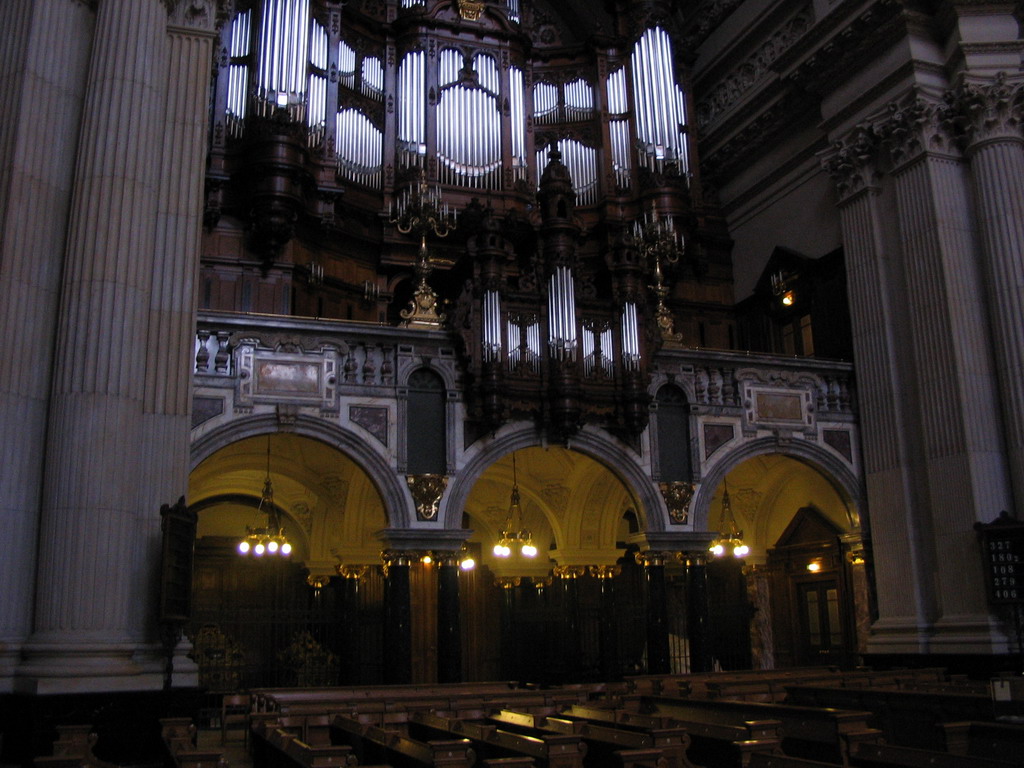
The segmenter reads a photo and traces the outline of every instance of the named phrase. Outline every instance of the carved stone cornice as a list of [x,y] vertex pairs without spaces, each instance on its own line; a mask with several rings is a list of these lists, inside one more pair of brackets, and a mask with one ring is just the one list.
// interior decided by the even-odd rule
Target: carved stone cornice
[[748,56],[717,82],[707,97],[700,100],[696,106],[696,122],[703,131],[715,122],[747,93],[754,88],[771,69],[771,65],[811,27],[814,11],[809,7],[803,7],[782,24]]
[[991,81],[983,83],[966,81],[958,87],[947,92],[944,98],[945,104],[940,118],[945,129],[966,149],[972,149],[983,143],[994,141],[1019,141],[1024,139],[1022,132],[1022,118],[1024,114],[1024,80],[1010,77],[1004,72],[999,72]]

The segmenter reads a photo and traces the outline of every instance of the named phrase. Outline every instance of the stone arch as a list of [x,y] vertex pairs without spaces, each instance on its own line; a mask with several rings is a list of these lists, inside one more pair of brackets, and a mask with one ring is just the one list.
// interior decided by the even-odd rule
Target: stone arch
[[[664,531],[668,517],[665,503],[658,488],[634,454],[601,431],[594,429],[584,429],[571,439],[567,448],[588,456],[604,466],[623,483],[638,501],[638,513],[645,531]],[[488,467],[503,456],[513,451],[541,444],[533,423],[522,422],[487,443],[466,464],[449,485],[439,509],[439,518],[447,529],[457,529],[461,527],[462,512],[473,487]]]
[[268,413],[235,419],[193,441],[190,447],[190,473],[204,460],[225,446],[246,438],[284,431],[319,441],[347,455],[365,472],[381,497],[390,528],[409,528],[415,517],[413,500],[408,488],[381,455],[368,447],[368,443],[356,435],[337,426],[309,416],[299,415],[282,430],[276,413]]
[[731,470],[749,459],[766,454],[780,454],[804,462],[817,471],[832,484],[846,505],[852,528],[860,528],[860,509],[863,496],[863,487],[857,476],[847,465],[825,449],[813,443],[801,440],[780,440],[775,437],[765,437],[752,440],[727,453],[704,475],[691,503],[691,519],[696,530],[708,530],[710,506],[715,490]]

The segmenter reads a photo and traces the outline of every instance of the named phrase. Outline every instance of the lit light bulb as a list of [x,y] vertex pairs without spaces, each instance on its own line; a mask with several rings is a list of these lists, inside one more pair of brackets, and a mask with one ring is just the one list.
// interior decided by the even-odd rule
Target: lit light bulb
[[239,553],[243,555],[247,554],[250,550],[250,545],[248,541],[244,540],[239,543],[237,548]]
[[792,291],[787,291],[783,296],[781,301],[784,306],[791,306],[794,302],[794,295]]
[[526,557],[535,557],[537,554],[537,548],[531,543],[525,543],[521,549],[521,553]]
[[422,555],[421,562],[424,564],[428,565],[432,563],[433,562],[432,557],[428,554]]
[[723,555],[725,550],[723,544],[717,544],[713,546],[708,550],[715,556],[719,557]]
[[265,545],[261,542],[256,544],[253,551],[256,556],[262,556],[265,551]]
[[821,567],[820,563],[816,561],[807,564],[807,570],[811,572],[816,572],[820,571]]
[[267,547],[268,552],[272,554],[276,553],[278,551],[279,545],[277,541],[272,539],[268,542]]
[[475,566],[475,560],[471,557],[467,557],[460,562],[460,566],[463,571],[468,571],[472,570]]
[[503,547],[501,543],[496,543],[493,548],[493,554],[499,557],[503,556]]
[[287,542],[282,544],[280,551],[282,555],[286,556],[290,554],[292,550],[292,546]]
[[740,558],[745,557],[749,552],[749,548],[746,544],[742,544],[734,548],[733,553],[735,557]]

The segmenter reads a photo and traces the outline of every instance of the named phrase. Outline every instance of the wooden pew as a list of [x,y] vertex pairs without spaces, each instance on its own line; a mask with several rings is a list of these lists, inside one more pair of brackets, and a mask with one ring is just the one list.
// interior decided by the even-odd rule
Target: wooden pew
[[443,737],[459,737],[469,739],[480,757],[502,757],[525,755],[534,758],[537,764],[549,768],[583,768],[583,758],[587,747],[577,735],[551,734],[526,735],[499,728],[494,723],[484,723],[445,718],[432,713],[416,712],[410,720],[410,734],[437,734]]
[[301,739],[295,732],[279,727],[274,722],[261,721],[253,727],[251,735],[251,751],[253,768],[335,768],[354,764],[350,746],[325,744],[312,745]]
[[196,728],[190,718],[165,718],[160,720],[161,736],[173,765],[177,768],[226,768],[227,763],[221,750],[199,750],[196,745]]
[[1016,763],[971,756],[957,755],[939,751],[882,744],[860,744],[852,756],[849,764],[851,768],[1008,768]]
[[576,705],[564,714],[586,720],[626,728],[638,729],[653,733],[660,729],[685,729],[690,739],[690,745],[686,751],[686,762],[701,765],[746,766],[752,754],[759,751],[774,752],[780,748],[779,723],[774,721],[757,721],[727,716],[698,721],[647,715],[634,711],[581,706]]
[[784,755],[763,753],[758,752],[751,755],[748,768],[836,768],[835,764]]
[[33,757],[33,763],[36,768],[115,768],[117,767],[96,757],[92,750],[98,740],[92,725],[56,725],[58,737],[54,742],[52,755]]
[[925,691],[871,688],[830,688],[814,686],[790,686],[787,700],[800,705],[816,707],[833,707],[869,711],[871,715],[871,726],[883,731],[889,743],[902,746],[928,748],[942,742],[944,735],[942,727],[943,722],[993,720],[995,715],[993,703],[990,696],[970,693],[938,693]]
[[844,710],[828,707],[813,707],[757,702],[718,700],[673,699],[661,697],[624,697],[623,706],[638,712],[668,717],[685,723],[716,722],[731,718],[733,722],[776,720],[780,727],[781,751],[790,756],[845,763],[853,746],[861,742],[876,742],[882,734],[869,725],[870,713],[862,710]]
[[945,750],[951,753],[976,757],[1007,760],[1017,765],[1024,766],[1024,724],[995,722],[954,722],[942,724]]
[[342,715],[335,715],[331,725],[332,741],[345,743],[350,746],[360,765],[370,762],[386,763],[397,768],[423,768],[428,765],[440,768],[471,768],[477,757],[468,738],[420,741],[400,733],[362,724],[352,718]]
[[598,767],[610,764],[608,760],[639,762],[645,764],[649,762],[658,763],[666,768],[694,768],[685,755],[691,742],[687,732],[683,728],[639,730],[568,717],[542,716],[504,710],[491,713],[489,720],[512,729],[520,728],[543,732],[579,735],[587,745],[584,761],[585,765]]

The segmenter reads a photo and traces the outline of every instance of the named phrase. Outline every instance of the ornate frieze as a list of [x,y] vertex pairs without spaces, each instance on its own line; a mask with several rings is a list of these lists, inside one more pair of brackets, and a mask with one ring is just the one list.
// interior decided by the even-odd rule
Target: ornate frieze
[[757,85],[769,72],[772,64],[810,28],[813,16],[811,8],[806,6],[779,27],[744,60],[720,80],[708,97],[698,102],[696,112],[697,125],[703,130],[707,129]]

